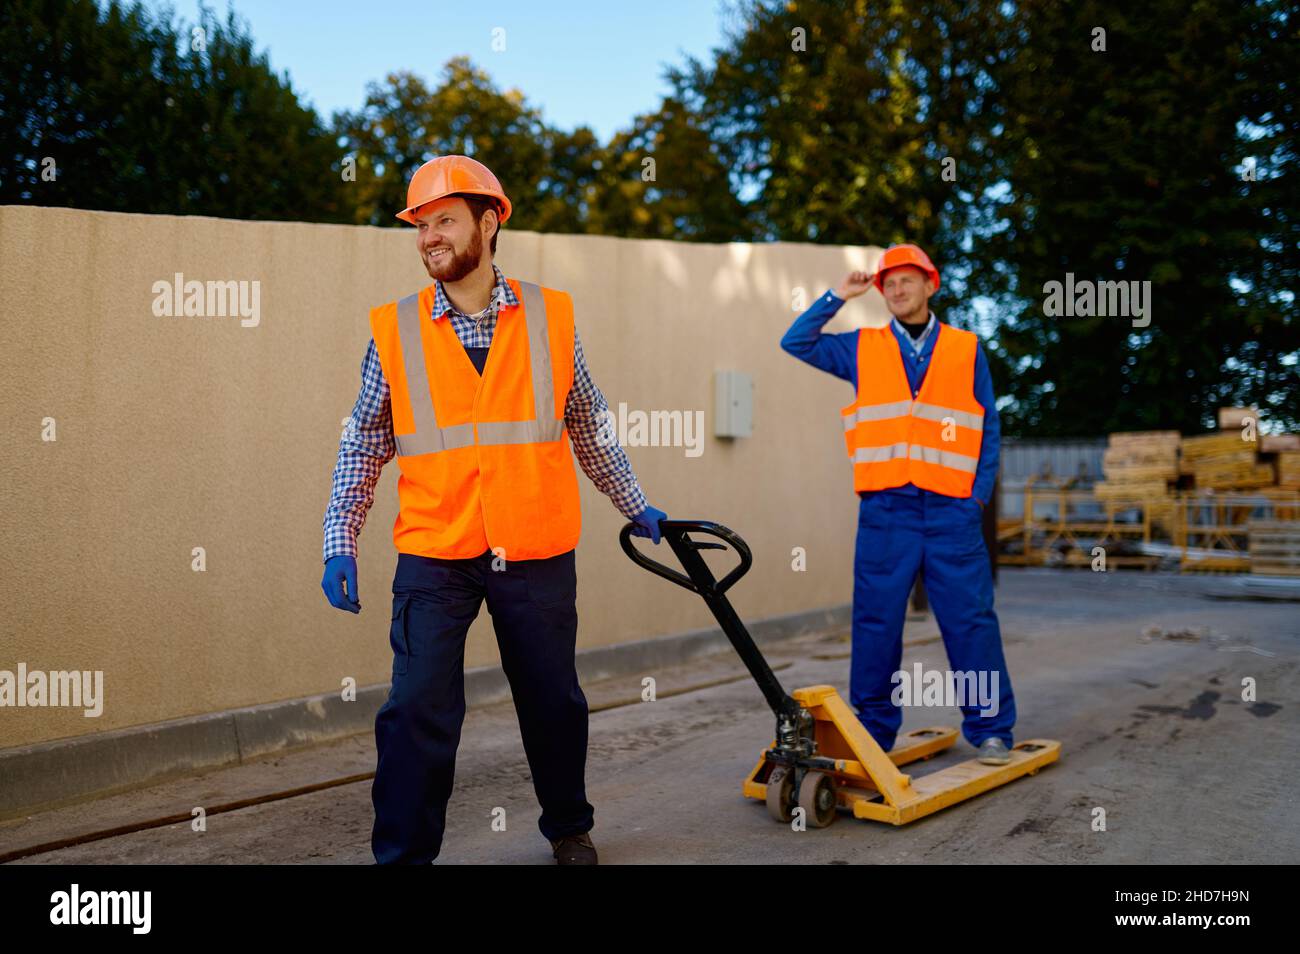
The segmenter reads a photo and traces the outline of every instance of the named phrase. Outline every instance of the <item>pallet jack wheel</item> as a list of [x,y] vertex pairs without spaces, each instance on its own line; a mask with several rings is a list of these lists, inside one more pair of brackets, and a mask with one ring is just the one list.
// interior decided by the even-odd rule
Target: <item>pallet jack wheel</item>
[[788,768],[783,765],[777,765],[772,769],[766,784],[766,802],[769,813],[774,820],[788,824],[792,818],[793,788],[793,778]]
[[834,780],[830,775],[819,772],[808,772],[801,781],[798,798],[798,805],[804,809],[807,822],[811,827],[820,828],[828,827],[836,818],[837,799]]

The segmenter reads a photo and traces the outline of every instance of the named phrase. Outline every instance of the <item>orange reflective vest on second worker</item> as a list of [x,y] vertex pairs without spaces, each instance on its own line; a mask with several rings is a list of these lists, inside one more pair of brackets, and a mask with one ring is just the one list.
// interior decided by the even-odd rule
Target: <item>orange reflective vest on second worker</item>
[[974,376],[978,341],[975,334],[938,322],[931,362],[918,393],[912,394],[896,337],[890,326],[859,331],[856,400],[842,410],[848,454],[853,463],[855,491],[874,491],[911,484],[952,497],[971,497],[982,442],[984,409],[974,396]]
[[492,549],[507,560],[547,558],[575,548],[580,534],[579,490],[564,419],[565,404],[573,381],[574,331],[572,300],[567,293],[508,279],[521,305],[501,308],[484,370],[480,376],[447,317],[431,320],[435,286],[371,310],[370,326],[382,369],[390,389],[393,431],[401,476],[398,485],[400,511],[394,525],[394,542],[398,552],[448,559],[472,558]]

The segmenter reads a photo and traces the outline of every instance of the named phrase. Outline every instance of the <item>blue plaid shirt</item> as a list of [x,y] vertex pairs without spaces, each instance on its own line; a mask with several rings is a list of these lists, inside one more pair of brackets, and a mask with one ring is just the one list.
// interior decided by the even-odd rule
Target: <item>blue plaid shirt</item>
[[[362,386],[340,442],[330,498],[323,521],[325,561],[336,555],[357,556],[356,542],[374,498],[374,489],[384,465],[397,453],[391,415],[390,392],[372,338],[361,364]],[[604,442],[597,438],[609,412],[607,402],[590,375],[575,326],[574,337],[574,379],[566,401],[565,422],[578,462],[589,478],[629,520],[646,510],[647,502],[624,451],[617,441],[609,441],[607,423]],[[459,312],[445,295],[441,282],[435,281],[434,321],[448,315],[463,347],[490,347],[500,307],[518,307],[520,303],[499,267],[494,265],[496,284],[493,293],[493,306],[478,321]]]

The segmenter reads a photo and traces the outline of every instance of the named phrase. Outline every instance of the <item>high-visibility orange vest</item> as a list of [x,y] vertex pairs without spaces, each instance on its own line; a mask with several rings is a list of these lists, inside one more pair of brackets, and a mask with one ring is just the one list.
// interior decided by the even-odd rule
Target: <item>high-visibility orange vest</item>
[[572,301],[567,293],[511,279],[507,280],[522,304],[501,309],[483,374],[478,373],[447,317],[431,320],[436,286],[370,310],[370,326],[382,369],[390,389],[393,431],[397,447],[400,510],[392,531],[398,552],[448,559],[476,557],[491,549],[508,560],[548,558],[576,547],[580,532],[579,490],[564,419],[567,397],[573,381],[574,329]]
[[918,394],[911,391],[896,336],[889,326],[859,331],[856,400],[842,410],[847,450],[853,463],[855,491],[873,491],[911,484],[952,497],[971,497],[982,441],[984,409],[974,396],[974,374],[978,340],[975,334],[939,323],[930,365]]

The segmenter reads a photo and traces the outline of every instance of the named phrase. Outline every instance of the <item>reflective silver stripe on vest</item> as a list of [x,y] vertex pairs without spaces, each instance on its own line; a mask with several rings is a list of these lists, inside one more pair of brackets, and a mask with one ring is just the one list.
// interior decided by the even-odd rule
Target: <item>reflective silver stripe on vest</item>
[[545,443],[560,440],[564,426],[564,419],[554,417],[555,396],[547,318],[543,293],[537,284],[520,281],[520,285],[525,313],[535,411],[535,418],[530,420],[498,422],[478,422],[479,444]]
[[851,414],[844,417],[844,425],[846,430],[850,430],[859,423],[868,421],[881,420],[909,416],[912,408],[912,401],[907,400],[896,402],[862,406],[857,410],[856,415]]
[[853,459],[854,463],[878,463],[898,458],[906,458],[908,454],[908,444],[904,442],[890,445],[867,447],[858,447],[855,451]]
[[399,300],[397,309],[399,341],[402,353],[415,430],[414,434],[396,436],[397,455],[411,456],[470,446],[474,443],[472,422],[441,429],[437,424],[420,331],[420,313],[417,294],[413,294]]
[[[520,282],[523,300],[536,416],[533,420],[493,422],[478,422],[478,443],[494,445],[559,441],[563,433],[564,419],[554,417],[555,396],[546,310],[540,287],[534,283]],[[396,435],[397,455],[411,456],[470,446],[475,443],[473,422],[442,428],[437,423],[421,338],[418,295],[410,295],[398,301],[398,331],[416,431],[411,435]]]
[[983,425],[983,414],[977,414],[944,407],[937,405],[918,402],[913,407],[912,412],[914,416],[942,423],[945,418],[952,418],[958,426],[979,430]]
[[912,416],[942,423],[945,418],[951,418],[959,426],[980,430],[983,425],[983,415],[967,412],[932,404],[908,401],[895,402],[862,406],[854,413],[843,417],[845,430],[851,430],[859,423],[892,419],[899,417]]
[[977,471],[978,458],[947,451],[912,444],[910,451],[910,458],[973,474]]

